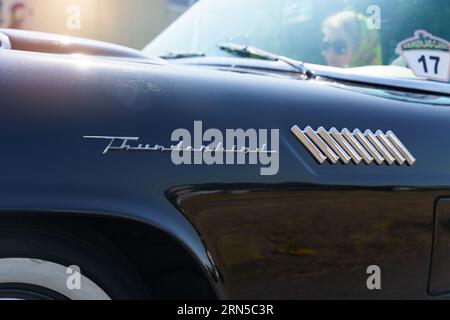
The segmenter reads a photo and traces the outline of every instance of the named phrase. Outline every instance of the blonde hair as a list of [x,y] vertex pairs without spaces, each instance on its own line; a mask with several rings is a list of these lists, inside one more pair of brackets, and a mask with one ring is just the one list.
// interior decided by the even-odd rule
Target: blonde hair
[[353,43],[352,44],[356,49],[349,66],[353,67],[371,65],[378,65],[382,64],[382,51],[379,34],[378,30],[368,28],[368,17],[352,11],[343,11],[327,18],[323,23],[322,27],[323,31],[332,33],[334,30],[339,29],[349,36]]

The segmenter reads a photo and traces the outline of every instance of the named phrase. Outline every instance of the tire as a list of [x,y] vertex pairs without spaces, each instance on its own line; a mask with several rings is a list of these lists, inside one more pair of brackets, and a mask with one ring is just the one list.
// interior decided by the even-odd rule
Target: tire
[[[70,223],[64,224],[33,224],[19,225],[15,223],[4,226],[0,221],[0,299],[50,299],[61,300],[65,299],[74,300],[109,300],[148,299],[148,294],[139,276],[123,255],[110,243],[99,234],[84,226]],[[76,267],[79,267],[79,274]]]

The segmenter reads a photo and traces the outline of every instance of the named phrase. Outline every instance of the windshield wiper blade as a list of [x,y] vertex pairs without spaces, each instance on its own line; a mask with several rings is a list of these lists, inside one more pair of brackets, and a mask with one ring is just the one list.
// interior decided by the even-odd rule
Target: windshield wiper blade
[[174,59],[190,58],[201,57],[205,57],[205,53],[199,52],[167,52],[167,53],[160,56],[160,58],[169,60]]
[[299,72],[304,75],[309,79],[315,76],[314,72],[307,67],[305,65],[302,61],[297,60],[293,59],[283,56],[268,52],[258,48],[250,46],[227,42],[219,42],[219,48],[230,53],[252,58],[262,59],[272,61],[281,61],[295,68]]

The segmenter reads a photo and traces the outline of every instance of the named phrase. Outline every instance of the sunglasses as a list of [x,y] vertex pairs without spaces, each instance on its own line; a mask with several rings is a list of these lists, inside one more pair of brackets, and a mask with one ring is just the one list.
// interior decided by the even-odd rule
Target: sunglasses
[[347,43],[343,40],[338,40],[334,41],[324,40],[322,46],[322,50],[325,52],[332,50],[335,54],[340,55],[346,53],[348,49]]

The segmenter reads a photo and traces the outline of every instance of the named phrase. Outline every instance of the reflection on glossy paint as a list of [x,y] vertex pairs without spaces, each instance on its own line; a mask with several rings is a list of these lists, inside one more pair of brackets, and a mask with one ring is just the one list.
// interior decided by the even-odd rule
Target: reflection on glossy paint
[[88,69],[91,63],[91,61],[88,56],[81,54],[72,54],[74,55],[70,55],[75,58],[73,61],[78,68],[84,70],[84,69]]
[[[439,191],[400,191],[393,189],[358,190],[354,189],[326,189],[309,186],[242,186],[216,185],[212,186],[194,186],[171,190],[167,195],[185,214],[200,232],[216,262],[232,298],[351,298],[370,297],[374,294],[392,298],[401,292],[405,296],[410,292],[412,297],[420,297],[420,292],[426,295],[427,275],[432,234],[433,203]],[[378,293],[367,291],[365,269],[372,264],[380,265],[386,278],[386,286]]]

